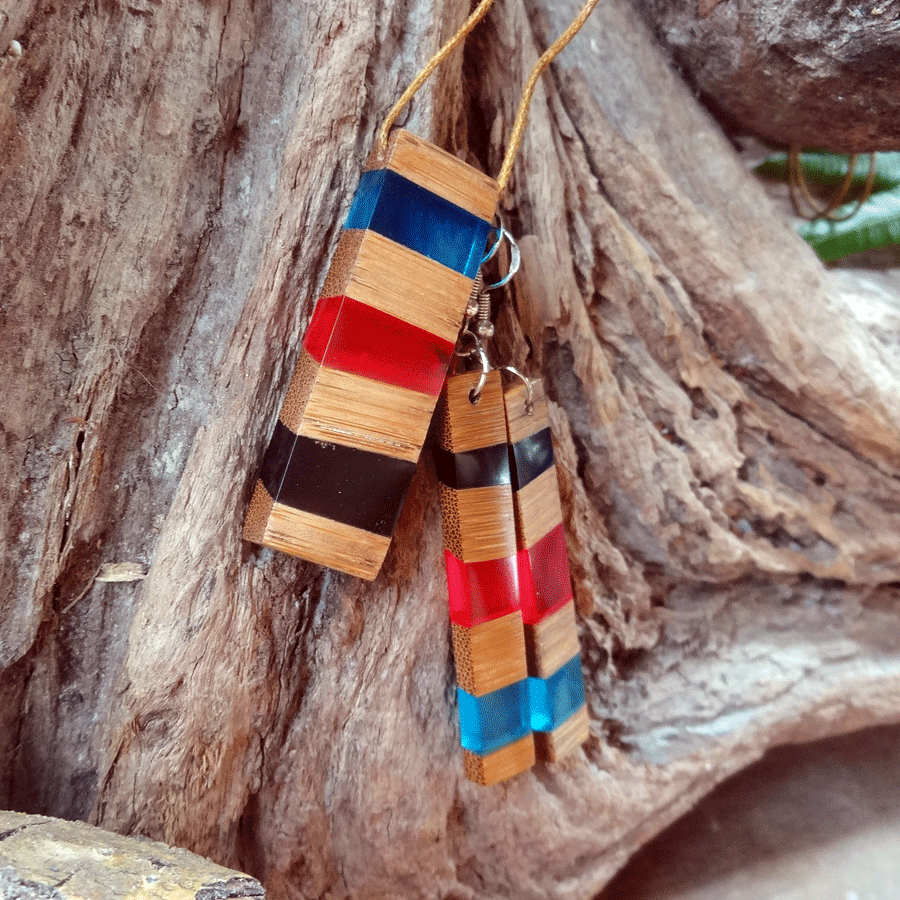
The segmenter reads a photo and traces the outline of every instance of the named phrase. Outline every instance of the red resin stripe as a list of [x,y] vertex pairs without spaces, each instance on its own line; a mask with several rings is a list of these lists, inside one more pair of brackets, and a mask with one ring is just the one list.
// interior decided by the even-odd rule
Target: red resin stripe
[[518,551],[519,584],[522,614],[524,624],[535,624],[555,612],[572,599],[571,581],[563,527],[560,523],[530,548]]
[[409,323],[345,296],[319,299],[304,340],[304,347],[318,362],[331,369],[347,372],[434,396],[440,393],[453,352],[453,344]]
[[517,556],[488,561],[466,563],[459,560],[450,551],[445,551],[445,557],[449,594],[450,618],[454,624],[471,627],[519,610]]

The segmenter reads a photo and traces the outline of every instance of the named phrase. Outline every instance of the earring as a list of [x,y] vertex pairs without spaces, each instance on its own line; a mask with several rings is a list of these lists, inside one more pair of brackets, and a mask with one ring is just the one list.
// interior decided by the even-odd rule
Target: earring
[[516,370],[506,367],[522,381],[503,391],[516,528],[520,602],[523,620],[528,671],[530,720],[538,758],[552,763],[584,742],[590,733],[582,676],[580,652],[550,425],[542,382],[525,380]]
[[[467,320],[456,355],[461,359],[478,359],[480,371],[449,375],[438,411],[439,446],[434,451],[440,491],[461,738],[467,777],[483,785],[493,784],[526,770],[538,759],[553,762],[582,743],[589,735],[578,638],[549,418],[542,383],[530,381],[509,365],[492,370],[482,342],[493,335],[488,291],[505,286],[519,269],[520,257],[516,243],[503,227],[485,262],[494,255],[504,238],[510,243],[510,268],[506,276],[482,291],[478,277],[467,311]],[[504,390],[502,371],[519,379]]]
[[438,413],[439,445],[435,450],[443,525],[453,651],[455,663],[460,730],[466,777],[483,785],[494,784],[533,766],[535,751],[531,730],[524,632],[519,602],[515,523],[500,372],[488,370],[487,359],[482,349],[483,372],[453,374],[447,378]]

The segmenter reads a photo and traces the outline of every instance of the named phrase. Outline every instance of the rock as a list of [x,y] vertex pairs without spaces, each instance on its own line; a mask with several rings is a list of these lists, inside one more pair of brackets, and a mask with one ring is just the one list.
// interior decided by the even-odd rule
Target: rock
[[169,900],[239,900],[265,897],[262,885],[253,878],[220,866],[192,853],[141,837],[125,837],[84,823],[0,810],[0,898],[6,900],[105,900],[165,898]]
[[839,0],[826,6],[801,0],[767,0],[757,3],[738,0],[637,0],[638,4],[689,79],[728,118],[746,130],[779,143],[857,152],[900,148],[900,5],[888,2],[855,3],[850,0]]

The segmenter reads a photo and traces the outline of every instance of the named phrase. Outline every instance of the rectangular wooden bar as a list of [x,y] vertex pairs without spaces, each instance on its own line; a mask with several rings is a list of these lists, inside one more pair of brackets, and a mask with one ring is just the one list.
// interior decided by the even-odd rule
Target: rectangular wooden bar
[[393,135],[385,151],[373,151],[356,193],[279,418],[246,519],[245,538],[370,580],[378,574],[424,440],[490,230],[499,192],[497,183],[449,154],[401,130]]
[[580,651],[562,523],[562,516],[546,401],[541,382],[532,383],[532,409],[527,408],[528,390],[523,383],[508,387],[504,393],[516,522],[520,593],[524,625],[528,671],[530,717],[538,759],[551,762],[579,746],[590,735],[580,664]]
[[532,767],[535,761],[535,740],[530,732],[520,739],[489,753],[480,755],[464,749],[464,771],[468,779],[486,787],[508,779]]
[[440,399],[438,424],[441,446],[435,453],[440,487],[461,734],[467,778],[489,785],[531,767],[535,758],[530,725],[529,687],[523,623],[518,598],[518,566],[502,390],[499,372],[489,373],[478,404],[470,402],[470,393],[479,381],[479,373],[450,375]]

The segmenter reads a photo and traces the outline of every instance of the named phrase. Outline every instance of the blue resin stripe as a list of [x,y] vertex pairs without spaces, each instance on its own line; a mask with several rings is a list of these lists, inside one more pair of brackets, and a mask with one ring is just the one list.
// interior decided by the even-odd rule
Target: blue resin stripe
[[580,654],[576,654],[554,674],[546,679],[528,677],[528,687],[530,711],[530,721],[532,730],[542,732],[550,732],[562,724],[584,704],[585,700],[581,666]]
[[457,687],[462,748],[477,754],[484,755],[518,740],[530,733],[529,714],[529,693],[527,680],[523,680],[480,697],[473,696]]
[[345,225],[346,229],[369,229],[473,279],[483,258],[491,224],[445,199],[438,196],[393,171],[383,169],[365,172],[362,176]]

